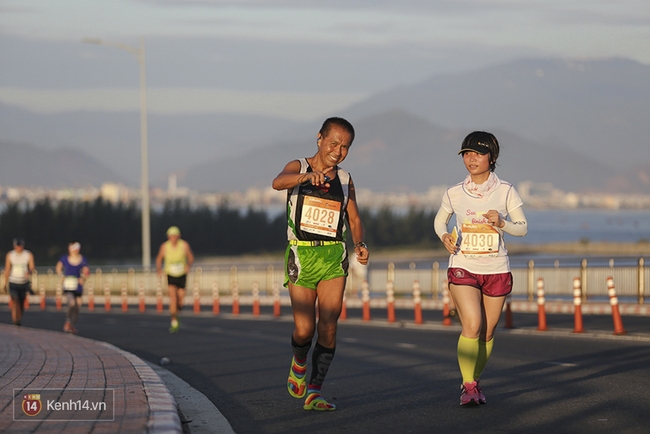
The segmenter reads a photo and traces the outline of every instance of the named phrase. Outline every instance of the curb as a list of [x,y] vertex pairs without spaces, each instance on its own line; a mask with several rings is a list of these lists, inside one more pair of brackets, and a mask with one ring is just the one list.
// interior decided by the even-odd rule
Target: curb
[[95,340],[94,341],[119,353],[127,359],[133,366],[142,381],[150,412],[149,420],[147,426],[149,433],[173,433],[182,434],[183,431],[178,411],[177,403],[161,377],[146,363],[140,358],[109,343]]
[[170,371],[151,363],[147,362],[152,370],[162,379],[176,401],[179,411],[183,417],[182,423],[186,425],[189,430],[192,434],[235,434],[231,426],[227,420],[218,409],[207,397]]

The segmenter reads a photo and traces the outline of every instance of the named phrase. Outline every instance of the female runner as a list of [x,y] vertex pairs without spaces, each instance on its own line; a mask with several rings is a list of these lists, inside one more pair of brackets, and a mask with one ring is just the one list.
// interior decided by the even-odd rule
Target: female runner
[[[468,173],[464,181],[449,188],[443,196],[442,202],[434,221],[434,229],[447,250],[451,253],[447,272],[450,292],[462,325],[462,331],[458,341],[457,352],[462,379],[460,405],[469,406],[487,403],[479,383],[479,379],[492,351],[494,331],[498,323],[506,297],[512,291],[512,276],[504,240],[504,232],[517,237],[527,234],[527,223],[522,207],[522,201],[512,185],[499,179],[494,172],[499,154],[499,144],[495,136],[488,132],[476,131],[468,135],[462,143],[460,153]],[[448,232],[448,223],[453,213],[457,216],[452,232]]]

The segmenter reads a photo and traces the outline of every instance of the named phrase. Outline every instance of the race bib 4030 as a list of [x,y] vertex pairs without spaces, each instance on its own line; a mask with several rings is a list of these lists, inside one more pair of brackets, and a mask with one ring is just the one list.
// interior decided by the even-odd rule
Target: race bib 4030
[[469,258],[484,257],[494,257],[498,256],[499,244],[499,232],[490,224],[481,223],[477,224],[462,224],[462,235],[461,250],[464,255]]
[[341,203],[337,201],[307,196],[304,199],[300,223],[300,229],[303,231],[335,238],[336,237],[341,211]]

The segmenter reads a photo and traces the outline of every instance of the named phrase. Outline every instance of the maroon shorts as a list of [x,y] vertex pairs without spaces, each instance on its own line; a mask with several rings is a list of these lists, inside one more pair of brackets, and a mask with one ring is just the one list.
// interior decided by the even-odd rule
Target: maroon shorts
[[461,268],[449,268],[447,272],[448,280],[449,284],[475,287],[480,290],[485,295],[495,297],[508,295],[512,290],[512,273],[488,274],[475,274]]

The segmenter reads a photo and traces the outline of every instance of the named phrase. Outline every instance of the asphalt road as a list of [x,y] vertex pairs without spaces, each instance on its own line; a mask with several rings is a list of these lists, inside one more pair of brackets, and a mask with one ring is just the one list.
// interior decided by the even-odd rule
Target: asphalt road
[[[611,317],[584,317],[585,329],[601,333],[570,334],[572,325],[570,316],[548,316],[550,332],[535,332],[534,315],[516,315],[519,327],[513,331],[498,329],[493,355],[483,375],[482,385],[488,401],[488,405],[465,409],[458,405],[460,382],[455,350],[460,328],[456,325],[445,328],[438,326],[440,312],[427,312],[425,317],[437,325],[420,328],[361,324],[354,320],[342,322],[339,329],[337,353],[323,388],[323,397],[337,404],[337,411],[324,413],[303,411],[302,402],[289,396],[285,386],[291,357],[290,338],[293,326],[287,310],[283,318],[240,316],[183,313],[180,333],[168,334],[168,316],[152,312],[139,315],[132,307],[129,313],[82,312],[78,326],[81,336],[109,342],[146,360],[157,363],[164,356],[172,361],[166,367],[208,397],[226,417],[236,433],[391,433],[583,433],[647,433],[650,426],[650,319],[645,317],[623,318],[631,337],[611,337]],[[39,311],[32,308],[25,315],[23,326],[61,330],[65,314],[53,310]],[[9,323],[9,313],[4,305],[0,310],[0,321]],[[400,312],[400,317],[412,322],[411,312]]]

